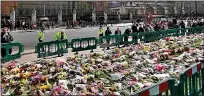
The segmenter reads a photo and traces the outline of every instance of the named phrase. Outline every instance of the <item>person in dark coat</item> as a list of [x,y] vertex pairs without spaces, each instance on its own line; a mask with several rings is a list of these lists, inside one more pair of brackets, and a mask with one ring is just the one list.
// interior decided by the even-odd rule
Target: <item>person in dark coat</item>
[[181,28],[185,28],[185,23],[182,21],[180,24]]
[[132,27],[132,31],[133,33],[137,33],[139,31],[137,29],[138,25],[137,24],[133,24]]
[[[138,25],[137,24],[133,24],[132,29],[132,33],[135,34],[133,33],[138,33],[138,28],[137,30]],[[133,40],[136,40],[137,38],[136,34],[134,37],[133,35]]]
[[120,35],[121,37],[121,30],[119,28],[119,26],[115,32],[115,35]]
[[[1,38],[1,43],[9,43],[14,40],[13,39],[13,38],[8,31],[8,27],[7,29],[6,27],[2,29]],[[1,49],[1,56],[2,58],[6,56],[6,49],[2,48]],[[13,53],[12,52],[12,48],[9,49],[9,54]]]
[[144,32],[144,29],[140,23],[139,32]]
[[[119,26],[115,32],[115,35],[120,35],[121,37],[121,30],[119,28]],[[118,40],[117,38],[116,42],[120,41]],[[121,40],[120,43],[121,44],[122,44]]]
[[[130,35],[131,33],[131,29],[129,28],[127,28],[124,33],[124,35]],[[130,36],[124,36],[124,42],[128,42],[128,37]],[[126,43],[125,45],[127,46],[129,44]]]
[[155,31],[159,31],[159,27],[157,23],[154,28]]
[[[105,36],[110,36],[112,33],[109,27],[107,27],[107,30],[105,32]],[[111,43],[110,42],[110,39],[107,39],[107,44]],[[107,47],[107,51],[108,50],[111,48]]]

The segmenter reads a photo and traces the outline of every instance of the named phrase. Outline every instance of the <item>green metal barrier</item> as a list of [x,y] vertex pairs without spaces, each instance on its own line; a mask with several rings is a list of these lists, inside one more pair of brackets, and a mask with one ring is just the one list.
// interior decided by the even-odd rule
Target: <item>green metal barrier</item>
[[148,87],[144,89],[139,92],[138,91],[135,95],[134,93],[133,96],[176,96],[175,91],[174,84],[175,86],[175,80],[173,79],[167,79],[169,80],[165,80],[158,83],[150,87]]
[[[139,34],[140,33],[135,33],[133,34],[129,34],[131,35],[124,34],[121,36],[122,42],[122,44],[134,44],[138,42],[138,37],[143,36],[143,35],[138,36]],[[128,40],[125,40],[126,39]]]
[[111,35],[109,36],[103,36],[99,38],[98,43],[100,46],[100,48],[102,48],[114,46],[119,47],[120,45],[121,42],[122,44],[122,40],[120,36],[121,35]]
[[179,96],[202,96],[200,95],[201,93],[204,94],[204,63],[199,63],[197,64],[196,64],[193,66],[189,68],[183,73],[180,76],[180,81],[181,87],[179,88],[177,94],[178,92]]
[[[5,57],[1,57],[1,63],[3,63],[17,59],[21,57],[21,54],[24,50],[23,45],[20,43],[16,42],[14,43],[2,43],[1,46],[1,50],[3,47],[6,51],[6,53]],[[18,48],[18,53],[11,55],[13,54],[9,54],[9,49],[13,47],[14,47],[17,46]]]
[[76,39],[72,39],[71,44],[72,52],[74,52],[78,53],[78,51],[90,50],[90,48],[92,53],[93,49],[96,49],[97,47],[97,39],[95,37],[91,37],[89,38],[84,38]]
[[56,41],[46,42],[41,42],[37,44],[37,53],[38,53],[37,57],[39,58],[43,57],[44,58],[48,56],[58,55],[59,56],[65,54],[63,53],[68,53],[68,50],[67,50],[69,46],[68,44],[68,40],[64,40],[60,41]]

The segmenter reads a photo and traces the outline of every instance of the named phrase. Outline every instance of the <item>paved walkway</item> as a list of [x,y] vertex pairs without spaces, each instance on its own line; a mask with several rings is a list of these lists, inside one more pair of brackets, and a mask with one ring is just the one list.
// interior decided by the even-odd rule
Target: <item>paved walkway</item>
[[[34,53],[35,50],[31,49],[33,50],[26,50],[22,53],[21,58],[15,60],[18,62],[26,62],[35,61],[41,58],[37,58],[37,53]],[[64,54],[64,57],[70,57],[76,54],[74,53],[76,52],[70,52],[72,51],[70,47],[68,50],[68,53]],[[83,51],[77,52],[80,54],[86,54],[90,53],[90,50],[85,50],[87,51]],[[53,59],[57,57],[57,55],[54,56],[46,57],[46,59]],[[102,48],[97,47],[99,48],[93,50],[95,51],[93,52],[98,51],[102,51]],[[17,53],[17,51],[13,51],[12,53]]]

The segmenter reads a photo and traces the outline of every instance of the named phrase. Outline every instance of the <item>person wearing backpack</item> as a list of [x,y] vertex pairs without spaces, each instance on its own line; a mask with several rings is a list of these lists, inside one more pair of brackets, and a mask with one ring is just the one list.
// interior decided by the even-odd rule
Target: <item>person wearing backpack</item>
[[[13,40],[13,38],[8,31],[8,28],[6,27],[2,29],[1,38],[1,43],[11,43]],[[6,49],[5,48],[1,48],[1,56],[2,58],[6,56]],[[13,53],[12,52],[12,48],[9,49],[9,54]]]

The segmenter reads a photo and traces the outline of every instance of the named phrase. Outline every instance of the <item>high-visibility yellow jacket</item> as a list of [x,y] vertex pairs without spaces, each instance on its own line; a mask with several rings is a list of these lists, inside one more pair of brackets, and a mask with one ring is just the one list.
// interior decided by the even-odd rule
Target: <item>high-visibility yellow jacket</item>
[[105,31],[103,29],[99,29],[98,33],[100,34],[104,34]]
[[38,39],[40,40],[44,40],[44,32],[39,32],[38,35]]
[[[54,37],[54,40],[62,40],[61,37],[61,32],[57,32]],[[67,39],[66,33],[64,33],[63,36],[63,40]]]

